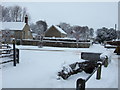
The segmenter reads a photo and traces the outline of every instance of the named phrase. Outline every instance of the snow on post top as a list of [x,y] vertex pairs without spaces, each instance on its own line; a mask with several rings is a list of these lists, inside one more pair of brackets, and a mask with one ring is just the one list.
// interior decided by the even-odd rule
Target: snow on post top
[[26,23],[22,22],[2,22],[1,27],[0,26],[1,30],[23,30],[24,27]]
[[113,52],[107,51],[106,51],[100,55],[100,59],[103,60],[108,59],[108,63],[112,62],[111,61],[111,57]]

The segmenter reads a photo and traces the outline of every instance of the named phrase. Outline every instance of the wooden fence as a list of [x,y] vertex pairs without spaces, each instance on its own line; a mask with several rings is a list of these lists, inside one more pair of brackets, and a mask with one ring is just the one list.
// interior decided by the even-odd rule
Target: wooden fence
[[[5,63],[13,62],[13,66],[16,66],[16,64],[19,64],[19,49],[15,48],[15,41],[13,41],[13,49],[9,47],[8,45],[7,46],[3,46],[4,47],[3,49],[0,49],[1,55],[0,55],[0,58],[2,58],[2,61],[0,62],[0,64],[5,64]],[[6,47],[6,48],[5,48]]]
[[97,68],[95,68],[95,69],[86,79],[82,79],[82,78],[77,79],[76,86],[76,90],[85,90],[85,83],[90,79],[93,74],[97,71],[96,79],[99,80],[101,79],[101,72],[102,64],[100,63],[99,62]]
[[[97,66],[94,70],[86,79],[82,79],[82,78],[77,79],[76,84],[76,90],[85,90],[85,85],[87,81],[88,81],[95,72],[97,72],[96,75],[96,79],[99,80],[101,79],[102,67],[103,64],[105,68],[106,67],[108,66],[108,58],[103,59],[105,60],[97,60]],[[86,56],[86,54],[90,56],[89,58],[94,56],[92,54],[94,53],[85,52],[87,53],[83,52],[81,56],[82,58],[86,58],[87,57],[83,56],[85,54]],[[96,53],[97,57],[96,55],[96,58],[99,59],[99,54],[101,53]],[[88,60],[88,57],[87,58]],[[92,59],[92,61],[93,61],[93,60]],[[95,61],[96,61],[96,60],[95,59]]]

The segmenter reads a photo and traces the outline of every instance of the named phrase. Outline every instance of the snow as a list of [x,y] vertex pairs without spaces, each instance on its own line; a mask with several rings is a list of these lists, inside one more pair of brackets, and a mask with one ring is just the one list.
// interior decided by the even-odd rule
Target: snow
[[58,31],[64,34],[68,34],[65,32],[59,27],[55,25],[54,26],[57,30],[60,30]]
[[2,70],[0,68],[0,90],[2,89]]
[[23,22],[0,22],[3,24],[0,24],[1,25],[0,29],[3,30],[23,30],[23,29],[25,25],[25,23]]
[[113,52],[105,51],[107,52],[105,52],[100,55],[100,59],[102,60],[106,60],[104,59],[108,58],[108,62],[112,61],[111,60],[111,57]]
[[116,46],[114,45],[110,45],[108,44],[104,46],[109,47],[115,47],[116,49]]
[[[63,68],[61,67],[66,66],[72,63],[83,61],[80,58],[80,53],[83,51],[95,52],[99,52],[102,53],[106,51],[113,52],[114,49],[107,49],[103,47],[105,46],[97,45],[98,44],[94,45],[89,48],[67,48],[51,47],[47,47],[39,48],[36,46],[18,46],[16,47],[20,49],[20,64],[16,64],[18,65],[15,67],[12,66],[12,63],[2,65],[2,79],[3,79],[2,83],[2,87],[5,88],[75,88],[77,79],[80,78],[86,79],[89,75],[84,72],[70,76],[67,80],[62,80],[64,79],[57,80],[57,72],[58,72]],[[101,80],[96,80],[95,75],[96,77],[96,73],[90,78],[86,84],[86,87],[89,88],[118,88],[118,56],[114,54],[112,54],[111,59],[112,57],[111,62],[108,66],[107,68],[103,67],[102,68],[102,76]]]
[[51,28],[53,26],[54,27],[61,33],[64,34],[68,34],[66,32],[56,25],[52,25],[52,26],[49,27],[48,26],[48,31],[50,27]]
[[70,40],[77,40],[75,38],[63,37],[65,38],[53,37],[43,37],[46,39],[58,39],[65,40],[63,39]]
[[102,74],[101,78],[103,79],[99,80],[95,80],[96,78],[96,72],[90,79],[90,81],[89,79],[86,85],[87,88],[95,88],[93,87],[100,88],[118,88],[118,56],[114,54],[113,56],[112,54],[112,60],[110,64],[107,68],[104,68],[102,65]]
[[[64,43],[68,43],[73,44],[71,43],[76,43],[76,42],[64,41],[58,41],[46,40],[42,40],[45,42],[57,42],[55,43],[59,42]],[[78,44],[91,44],[91,42],[78,42]]]
[[44,37],[44,39],[52,39],[50,40],[54,39],[58,40],[56,39],[63,40],[77,40],[75,38],[63,37],[65,38],[60,37],[62,38],[56,37]]
[[[93,45],[89,48],[71,48],[59,47],[61,48],[57,47],[47,47],[47,46],[42,48],[38,48],[38,46],[21,46],[23,45],[15,46],[20,49],[24,49],[37,50],[43,50],[41,51],[45,50],[49,50],[47,51],[51,50],[55,51],[58,50],[68,52],[66,51],[70,52],[69,51],[75,52],[79,54],[82,52],[89,52],[102,53],[106,51],[107,49],[103,47],[105,46],[102,46],[98,44],[99,45],[95,44]],[[113,51],[114,51],[114,49],[110,49]],[[12,48],[12,45],[11,46]]]
[[32,33],[32,35],[34,38],[38,35],[36,33]]

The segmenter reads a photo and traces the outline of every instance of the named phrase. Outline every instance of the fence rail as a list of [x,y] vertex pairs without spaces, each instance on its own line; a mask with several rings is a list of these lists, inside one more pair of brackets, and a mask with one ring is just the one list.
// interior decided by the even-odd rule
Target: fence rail
[[[13,49],[12,50],[10,46],[5,46],[5,45],[3,47],[6,47],[6,48],[2,49],[0,51],[1,52],[0,58],[4,58],[5,60],[2,60],[0,63],[0,64],[5,64],[5,63],[13,62],[13,66],[16,66],[16,64],[18,64],[19,63],[19,49],[15,48],[15,41],[13,40]],[[7,57],[8,57],[8,58]],[[7,59],[6,58],[7,58]]]
[[76,90],[85,90],[85,84],[92,76],[95,72],[97,72],[96,75],[96,79],[99,80],[101,79],[101,73],[102,65],[104,65],[104,67],[107,67],[108,63],[107,64],[108,60],[107,59],[109,58],[105,59],[102,61],[97,63],[97,66],[94,70],[86,79],[82,79],[82,78],[77,79],[76,84]]

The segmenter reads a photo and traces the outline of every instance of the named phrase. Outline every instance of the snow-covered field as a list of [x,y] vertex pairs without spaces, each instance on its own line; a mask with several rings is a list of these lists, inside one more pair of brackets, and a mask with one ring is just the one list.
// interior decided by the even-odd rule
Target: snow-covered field
[[[94,45],[89,48],[65,48],[51,47],[47,47],[39,48],[36,46],[17,46],[20,50],[20,64],[16,64],[18,65],[15,67],[12,66],[12,63],[2,65],[2,88],[75,88],[76,86],[76,80],[79,78],[87,78],[89,74],[87,74],[84,72],[71,76],[66,80],[61,79],[59,80],[56,79],[57,75],[57,72],[61,70],[63,65],[65,64],[69,64],[73,63],[77,61],[83,61],[80,59],[80,55],[82,51],[93,52],[99,52],[103,53],[106,51],[113,52],[113,49],[107,49],[100,45]],[[113,53],[111,58],[113,59],[107,68],[102,67],[102,76],[101,80],[96,80],[96,74],[95,74],[90,78],[86,84],[86,87],[89,88],[118,88],[118,56]]]
[[1,70],[2,67],[0,65],[0,89],[2,89],[2,68]]

